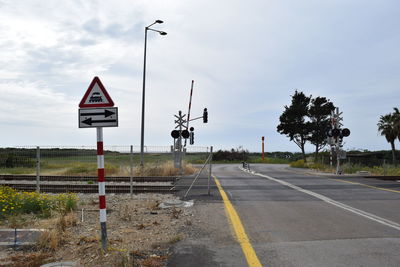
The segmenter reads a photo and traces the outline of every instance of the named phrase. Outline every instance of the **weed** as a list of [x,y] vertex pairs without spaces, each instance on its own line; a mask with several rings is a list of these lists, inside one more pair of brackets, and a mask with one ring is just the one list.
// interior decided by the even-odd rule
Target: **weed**
[[[179,169],[175,168],[172,161],[168,161],[161,164],[155,163],[153,163],[145,164],[144,168],[138,167],[135,170],[135,175],[148,176],[173,176],[178,174],[179,170]],[[188,175],[193,174],[196,170],[192,165],[185,162],[183,164],[183,168],[184,174]]]
[[99,242],[99,238],[98,237],[90,236],[84,236],[80,237],[80,238],[77,244],[78,245],[80,245],[90,243]]
[[164,257],[150,257],[141,261],[141,264],[146,267],[160,267],[164,266],[163,261],[164,263],[165,259]]
[[132,215],[133,215],[129,205],[125,204],[127,205],[125,205],[119,209],[119,216],[121,220],[128,221],[132,221]]
[[160,202],[156,200],[157,201],[153,201],[148,205],[148,209],[152,211],[156,210],[160,210],[159,203],[160,205]]
[[174,219],[178,219],[180,215],[183,211],[181,209],[177,209],[174,207],[171,211],[171,217]]
[[57,229],[53,229],[46,231],[42,232],[37,242],[37,244],[38,248],[44,251],[54,251],[59,247],[61,243],[62,237]]
[[8,216],[12,216],[20,214],[28,214],[33,213],[45,218],[50,217],[52,210],[55,210],[65,214],[76,209],[77,203],[77,196],[74,194],[60,194],[56,195],[42,194],[35,192],[19,192],[11,188],[4,186],[0,186],[0,219],[4,219]]
[[37,246],[44,251],[54,251],[59,248],[63,241],[67,236],[66,229],[69,227],[76,226],[77,220],[75,213],[71,212],[67,214],[61,214],[57,217],[48,221],[49,226],[51,227],[49,230],[42,232],[38,240]]
[[7,266],[20,267],[33,267],[40,266],[47,263],[51,261],[52,256],[50,253],[40,252],[33,252],[35,253],[13,255],[6,259],[5,258],[5,262],[11,262],[10,264],[2,265],[0,266],[9,267]]
[[146,226],[143,224],[139,224],[138,226],[137,224],[137,229],[140,230],[145,229]]
[[301,159],[294,162],[291,162],[290,165],[291,167],[296,168],[308,168],[308,166],[303,159]]
[[172,237],[168,240],[168,244],[174,244],[182,240],[184,238],[180,235],[177,235]]

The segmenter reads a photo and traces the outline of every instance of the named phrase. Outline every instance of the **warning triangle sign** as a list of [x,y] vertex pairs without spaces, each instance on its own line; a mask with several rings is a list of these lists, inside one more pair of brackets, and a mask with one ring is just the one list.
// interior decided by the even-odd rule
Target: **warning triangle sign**
[[110,107],[114,106],[114,103],[103,85],[98,77],[96,75],[92,81],[88,88],[79,105],[80,108],[101,107]]

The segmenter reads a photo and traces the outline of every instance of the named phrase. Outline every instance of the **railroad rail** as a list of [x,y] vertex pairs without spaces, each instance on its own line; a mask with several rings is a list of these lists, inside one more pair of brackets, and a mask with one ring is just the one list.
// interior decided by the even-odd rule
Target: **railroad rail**
[[[77,181],[84,182],[97,181],[97,176],[60,176],[40,175],[40,181]],[[140,177],[136,176],[131,178],[133,182],[171,182],[175,183],[179,178],[175,176],[146,176]],[[10,181],[15,180],[21,180],[32,181],[36,180],[36,175],[0,175],[0,180]],[[110,177],[106,177],[106,182],[130,182],[130,176],[112,176]]]
[[[98,185],[96,184],[90,185],[92,184],[40,184],[40,192],[51,193],[98,193]],[[171,185],[135,185],[131,187],[133,193],[175,193],[177,190]],[[130,185],[117,185],[113,184],[109,185],[106,184],[106,193],[130,193]],[[0,184],[6,186],[13,188],[17,190],[26,191],[36,191],[36,184],[7,183]]]

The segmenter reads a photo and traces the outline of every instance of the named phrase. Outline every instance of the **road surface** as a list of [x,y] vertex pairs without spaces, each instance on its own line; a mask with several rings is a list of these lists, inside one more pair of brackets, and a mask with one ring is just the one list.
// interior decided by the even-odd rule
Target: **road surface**
[[[374,179],[356,178],[310,174],[303,171],[289,168],[285,165],[254,164],[250,167],[255,174],[242,171],[238,165],[221,164],[213,166],[213,172],[237,213],[253,251],[262,266],[400,266],[400,183],[395,181],[383,181]],[[177,245],[169,266],[249,266],[245,249],[239,244],[235,232],[235,222],[231,223],[228,213],[224,212],[224,205],[218,191],[213,187],[212,196],[208,198],[202,194],[198,196],[199,213],[202,227],[199,235]],[[200,185],[199,190],[205,190]]]

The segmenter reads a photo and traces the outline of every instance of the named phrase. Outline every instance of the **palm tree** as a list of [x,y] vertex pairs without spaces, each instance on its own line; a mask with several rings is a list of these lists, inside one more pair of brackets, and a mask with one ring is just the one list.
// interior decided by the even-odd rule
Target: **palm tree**
[[398,138],[400,142],[400,111],[397,107],[393,108],[394,110],[393,114],[394,118],[394,127],[397,134],[397,138]]
[[397,113],[391,113],[384,115],[380,116],[380,119],[377,125],[378,126],[378,130],[382,136],[385,136],[386,140],[391,144],[393,165],[394,163],[395,165],[395,140],[399,137],[399,133],[396,121],[398,121],[397,118],[400,117],[395,114]]

